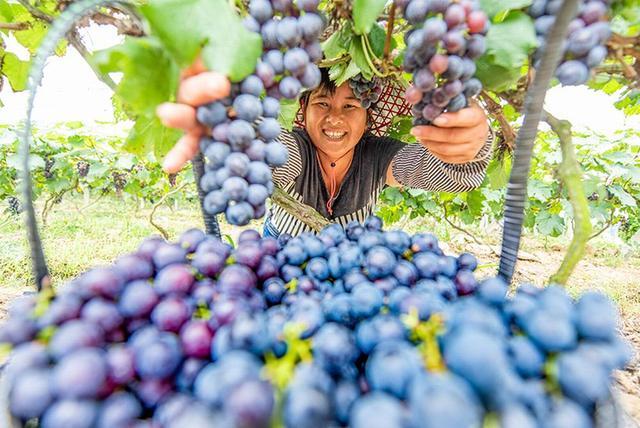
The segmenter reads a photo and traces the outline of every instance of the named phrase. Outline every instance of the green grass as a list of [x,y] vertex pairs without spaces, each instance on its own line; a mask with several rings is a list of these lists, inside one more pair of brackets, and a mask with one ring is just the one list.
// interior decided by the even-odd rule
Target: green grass
[[[143,239],[159,232],[147,221],[152,207],[137,209],[134,203],[127,203],[115,198],[101,201],[80,213],[77,209],[76,201],[66,201],[55,207],[48,217],[47,225],[41,228],[41,235],[46,258],[55,284],[59,284],[94,266],[108,264],[120,256],[134,251]],[[23,287],[31,284],[31,268],[29,260],[26,235],[22,218],[6,219],[7,223],[0,227],[0,285]],[[168,232],[170,240],[175,240],[183,230],[193,227],[203,228],[202,218],[195,204],[186,204],[173,210],[165,206],[158,209],[154,217],[156,223],[160,224]],[[236,236],[239,230],[226,224],[221,224],[224,233]]]
[[[99,201],[82,212],[77,208],[83,204],[80,200],[66,200],[50,213],[46,227],[41,228],[45,252],[54,283],[59,285],[94,266],[108,264],[118,257],[135,250],[143,239],[159,232],[147,221],[152,207],[137,208],[135,203],[113,198]],[[575,295],[589,289],[602,290],[616,301],[624,315],[640,315],[640,255],[637,248],[617,246],[603,237],[589,243],[588,251],[569,281],[568,291]],[[26,287],[32,284],[26,236],[21,219],[0,218],[0,287]],[[430,231],[438,236],[446,252],[453,254],[468,251],[478,255],[481,265],[477,275],[483,277],[493,274],[497,269],[498,258],[488,250],[487,245],[477,245],[467,236],[444,223],[428,218],[400,221],[388,228],[402,229],[410,233]],[[554,239],[525,235],[522,245],[522,250],[536,257],[539,261],[520,261],[516,269],[519,281],[529,281],[541,286],[553,274],[561,262],[567,243],[567,237]],[[203,227],[198,205],[185,202],[177,207],[160,207],[154,218],[168,233],[171,240],[175,240],[183,230],[193,227]],[[501,237],[500,226],[493,225],[484,230],[479,226],[465,227],[481,241],[498,249]],[[241,229],[221,222],[222,234],[227,234],[235,241]],[[260,228],[260,222],[256,221],[250,227]]]

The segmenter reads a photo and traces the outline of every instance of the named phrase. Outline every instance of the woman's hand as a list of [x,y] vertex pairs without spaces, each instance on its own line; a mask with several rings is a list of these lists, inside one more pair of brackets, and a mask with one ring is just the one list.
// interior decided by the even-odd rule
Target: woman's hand
[[230,83],[224,75],[216,72],[207,71],[201,60],[197,60],[192,66],[182,72],[177,98],[177,103],[164,103],[158,106],[156,113],[164,125],[168,127],[182,129],[185,133],[168,153],[163,162],[163,170],[168,173],[176,173],[189,161],[196,155],[199,147],[199,141],[206,129],[196,121],[196,107],[226,97],[230,92]]
[[453,113],[443,113],[433,121],[433,126],[426,125],[413,127],[411,132],[417,139],[422,144],[435,156],[444,162],[455,164],[465,163],[473,160],[482,148],[487,140],[489,128],[484,110],[474,101],[469,107]]

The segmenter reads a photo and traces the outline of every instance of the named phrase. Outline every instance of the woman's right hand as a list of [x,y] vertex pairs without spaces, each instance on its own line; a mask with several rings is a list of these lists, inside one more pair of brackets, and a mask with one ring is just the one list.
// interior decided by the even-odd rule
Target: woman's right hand
[[197,154],[199,147],[199,141],[206,129],[196,121],[196,108],[201,105],[206,104],[225,97],[229,95],[231,86],[229,80],[223,75],[217,72],[207,71],[202,61],[198,59],[194,64],[181,73],[176,103],[163,103],[157,107],[156,113],[163,125],[168,127],[182,129],[185,133],[165,156],[162,166],[164,171],[168,173],[176,173]]

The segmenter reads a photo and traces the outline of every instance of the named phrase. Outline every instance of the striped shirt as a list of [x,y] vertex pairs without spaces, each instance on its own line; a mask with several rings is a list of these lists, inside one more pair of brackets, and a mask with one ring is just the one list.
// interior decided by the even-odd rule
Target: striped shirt
[[[284,166],[273,169],[273,182],[297,200],[316,209],[324,217],[343,226],[354,220],[362,222],[373,213],[381,192],[386,187],[386,173],[391,163],[394,178],[404,186],[432,191],[463,192],[477,188],[482,184],[492,151],[491,137],[473,161],[463,164],[449,164],[441,161],[420,144],[407,144],[388,137],[377,137],[367,132],[355,147],[353,160],[335,196],[332,214],[327,211],[328,192],[324,183],[321,170],[316,154],[316,149],[305,130],[301,128],[295,128],[290,132],[283,132],[278,139],[288,147],[289,159]],[[273,204],[268,215],[269,226],[279,233],[286,233],[295,236],[312,229],[285,211],[282,207]]]

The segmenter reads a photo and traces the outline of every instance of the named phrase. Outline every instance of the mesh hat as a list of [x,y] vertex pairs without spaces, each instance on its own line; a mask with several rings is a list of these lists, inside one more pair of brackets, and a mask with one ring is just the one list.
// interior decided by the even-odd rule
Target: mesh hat
[[[369,131],[377,136],[384,136],[388,128],[391,124],[396,116],[410,115],[411,109],[411,105],[406,102],[404,95],[405,90],[396,82],[390,81],[385,84],[378,100],[368,111],[370,126]],[[304,127],[304,120],[301,107],[298,111],[294,122],[296,126]]]

